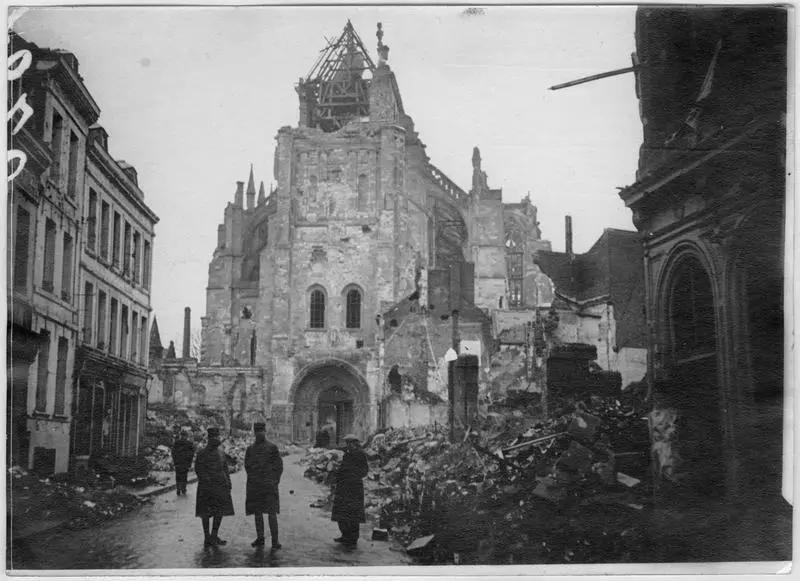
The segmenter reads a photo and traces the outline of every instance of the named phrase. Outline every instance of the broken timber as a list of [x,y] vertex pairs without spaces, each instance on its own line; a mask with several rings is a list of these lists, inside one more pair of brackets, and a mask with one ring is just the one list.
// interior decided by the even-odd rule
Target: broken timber
[[640,67],[635,65],[634,66],[618,69],[581,78],[571,81],[549,87],[549,90],[557,90],[605,78],[636,71]]
[[524,442],[511,446],[502,450],[504,454],[510,451],[524,447],[530,445],[544,442],[566,434],[569,432],[560,432],[546,436],[545,436]]

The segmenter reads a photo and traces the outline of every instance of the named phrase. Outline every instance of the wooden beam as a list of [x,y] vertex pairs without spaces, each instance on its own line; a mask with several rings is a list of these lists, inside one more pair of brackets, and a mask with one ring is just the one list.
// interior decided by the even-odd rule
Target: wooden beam
[[638,65],[629,67],[618,69],[581,78],[571,81],[549,87],[549,90],[557,90],[609,77],[632,72],[640,68]]

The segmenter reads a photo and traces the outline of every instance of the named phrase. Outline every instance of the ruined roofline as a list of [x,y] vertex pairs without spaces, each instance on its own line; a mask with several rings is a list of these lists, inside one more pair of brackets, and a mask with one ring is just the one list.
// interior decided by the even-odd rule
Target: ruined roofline
[[336,42],[331,42],[321,51],[318,59],[303,81],[305,83],[318,82],[322,80],[328,80],[332,74],[331,69],[332,65],[339,62],[339,58],[333,59],[342,56],[337,52],[346,47],[345,41],[350,38],[354,41],[355,45],[361,52],[365,58],[366,66],[360,70],[368,70],[374,72],[375,66],[358,34],[348,19],[343,31]]
[[340,35],[336,41],[328,41],[328,45],[322,50],[313,67],[305,78],[300,78],[295,88],[300,100],[300,126],[319,128],[328,133],[337,131],[353,120],[370,117],[370,98],[369,89],[376,76],[386,67],[382,66],[383,61],[376,66],[349,19]]

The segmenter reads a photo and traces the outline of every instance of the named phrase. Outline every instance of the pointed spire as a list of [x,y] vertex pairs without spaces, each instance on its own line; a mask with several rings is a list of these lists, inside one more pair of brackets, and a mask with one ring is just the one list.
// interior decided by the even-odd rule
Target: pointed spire
[[254,181],[254,175],[253,164],[251,163],[249,178],[247,189],[247,193],[248,195],[252,193],[254,196],[256,192]]
[[154,316],[150,331],[149,344],[149,361],[153,363],[162,359],[164,350],[161,340],[156,317]]
[[156,317],[154,315],[153,321],[150,332],[150,345],[160,347],[158,348],[163,348],[160,337],[160,334]]
[[255,203],[255,197],[256,193],[254,181],[253,164],[251,163],[249,178],[246,194],[247,209],[249,210],[253,208]]
[[263,180],[262,182],[261,180],[258,195],[258,205],[260,205],[264,203],[266,199],[265,188]]

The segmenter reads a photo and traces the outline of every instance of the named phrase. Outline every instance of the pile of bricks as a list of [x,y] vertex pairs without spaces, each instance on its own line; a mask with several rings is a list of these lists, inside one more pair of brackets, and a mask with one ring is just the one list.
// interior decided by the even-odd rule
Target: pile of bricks
[[[590,562],[597,557],[603,562],[632,560],[638,549],[634,546],[642,536],[631,534],[643,526],[642,512],[647,503],[646,469],[632,476],[619,470],[622,457],[631,467],[634,456],[642,457],[646,468],[647,447],[646,423],[638,410],[612,399],[595,399],[574,406],[571,412],[550,420],[520,417],[487,417],[481,427],[472,430],[461,440],[451,444],[442,433],[394,435],[382,443],[377,437],[372,447],[372,492],[379,498],[380,524],[407,546],[407,550],[424,562],[495,563],[559,563]],[[632,446],[635,440],[640,448],[619,453],[614,445]],[[511,433],[521,426],[528,426],[523,432]]]

